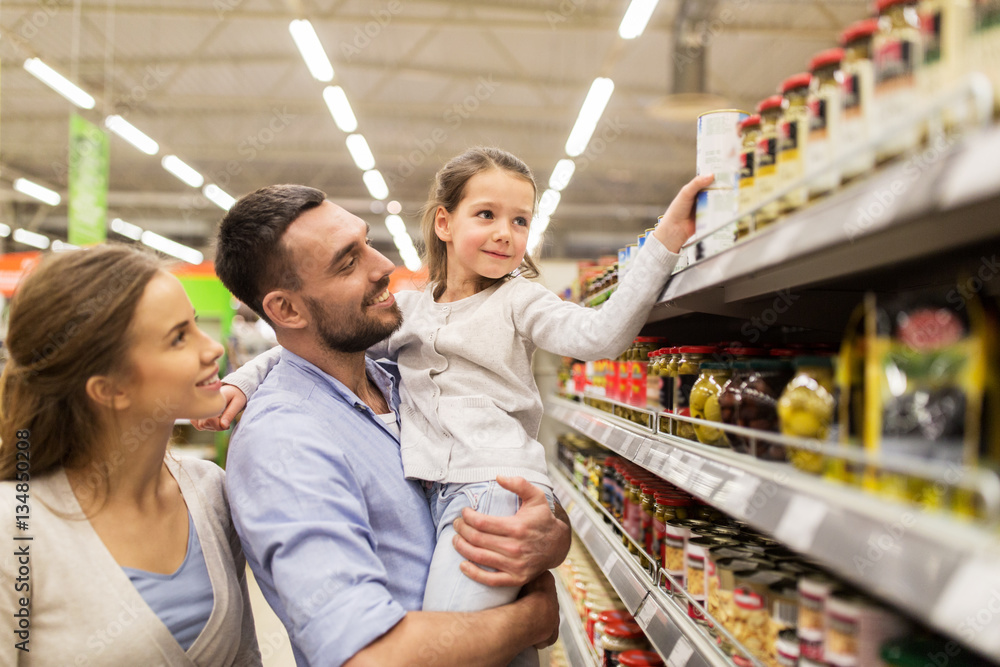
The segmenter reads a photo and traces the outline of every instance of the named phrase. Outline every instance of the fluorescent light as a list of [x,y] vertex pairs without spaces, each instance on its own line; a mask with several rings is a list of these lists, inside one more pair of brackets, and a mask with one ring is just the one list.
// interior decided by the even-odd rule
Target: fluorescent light
[[351,134],[346,139],[347,147],[358,168],[364,171],[370,170],[375,167],[375,159],[368,145],[366,140],[362,134]]
[[415,253],[415,248],[411,238],[406,234],[401,234],[399,235],[393,236],[393,240],[394,244],[401,253],[411,248]]
[[312,76],[321,82],[328,82],[332,80],[334,75],[334,70],[310,21],[304,19],[291,21],[289,30]]
[[13,241],[44,250],[49,247],[50,241],[47,236],[19,228],[14,230],[13,235]]
[[6,224],[0,223],[0,237],[4,238],[9,237],[12,231],[10,227]]
[[214,184],[210,183],[203,188],[203,192],[204,196],[224,210],[228,211],[235,203],[236,199]]
[[538,208],[538,216],[544,218],[549,218],[557,208],[561,198],[561,193],[555,190],[548,189],[541,196]]
[[144,153],[151,155],[155,155],[159,149],[158,143],[136,128],[120,115],[110,115],[105,120],[106,127]]
[[167,155],[162,159],[161,163],[164,168],[183,182],[192,187],[199,188],[204,184],[204,179],[201,174],[174,155]]
[[566,153],[571,157],[576,157],[584,152],[614,89],[613,81],[609,78],[599,77],[594,80],[583,104],[565,147]]
[[403,219],[398,215],[393,214],[386,217],[385,222],[387,228],[392,236],[395,236],[408,233]]
[[575,163],[572,159],[564,158],[557,162],[550,177],[549,186],[552,190],[561,191],[568,185],[575,171]]
[[400,251],[400,255],[407,269],[415,272],[419,270],[422,266],[419,255],[415,249],[411,247],[401,250]]
[[382,175],[378,170],[373,169],[364,172],[363,177],[364,182],[370,193],[373,198],[378,200],[382,200],[388,197],[388,187]]
[[323,92],[323,97],[336,124],[343,132],[348,133],[356,131],[358,124],[356,118],[344,91],[340,86],[327,86]]
[[531,230],[536,231],[540,234],[546,230],[550,222],[550,216],[539,215],[532,221]]
[[116,218],[111,221],[111,228],[114,232],[134,240],[140,240],[143,230],[138,226],[118,218]]
[[57,239],[53,241],[52,240],[51,249],[54,252],[63,252],[67,251],[76,250],[80,247]]
[[624,39],[632,39],[636,38],[642,34],[651,16],[657,5],[658,0],[632,0],[623,18],[619,28],[619,35]]
[[386,204],[386,210],[389,214],[396,215],[400,213],[402,209],[401,205],[397,200],[392,200]]
[[149,247],[193,264],[200,264],[203,260],[203,254],[196,250],[150,231],[146,230],[141,234],[141,242]]
[[23,178],[18,178],[13,183],[13,188],[18,191],[51,206],[57,206],[61,201],[61,196],[55,191]]
[[94,98],[37,58],[29,58],[24,63],[24,68],[30,73],[75,105],[85,109],[93,109],[95,105]]

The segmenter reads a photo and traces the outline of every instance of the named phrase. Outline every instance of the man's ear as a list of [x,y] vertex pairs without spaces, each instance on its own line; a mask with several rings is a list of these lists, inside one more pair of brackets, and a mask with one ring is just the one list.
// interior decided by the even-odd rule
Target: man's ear
[[131,403],[128,393],[116,382],[108,376],[99,375],[89,377],[85,386],[88,397],[99,405],[114,410],[123,410],[128,408]]
[[435,213],[434,225],[435,233],[440,240],[446,243],[452,240],[450,225],[450,216],[446,209],[439,205]]
[[290,329],[299,329],[304,328],[309,324],[308,313],[301,299],[284,290],[275,290],[265,295],[262,302],[262,306],[265,312],[275,326]]

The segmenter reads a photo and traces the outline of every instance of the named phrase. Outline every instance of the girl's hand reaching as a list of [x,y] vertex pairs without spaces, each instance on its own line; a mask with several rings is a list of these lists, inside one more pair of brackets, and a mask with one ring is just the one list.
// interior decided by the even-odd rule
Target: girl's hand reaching
[[715,175],[708,174],[696,177],[687,183],[678,193],[667,209],[662,219],[656,227],[653,234],[672,253],[678,253],[686,240],[695,233],[695,202],[698,192],[711,184]]
[[228,429],[234,419],[243,409],[247,403],[247,399],[243,392],[233,385],[223,384],[221,391],[227,402],[223,411],[219,416],[206,419],[192,420],[192,424],[197,430],[220,431]]

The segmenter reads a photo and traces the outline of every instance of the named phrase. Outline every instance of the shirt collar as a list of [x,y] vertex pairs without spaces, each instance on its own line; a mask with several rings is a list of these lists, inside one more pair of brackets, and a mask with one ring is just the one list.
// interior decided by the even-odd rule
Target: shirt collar
[[[283,347],[281,353],[281,360],[312,376],[318,381],[328,386],[347,403],[359,409],[367,408],[366,404],[351,390],[347,386],[312,363]],[[398,411],[398,396],[395,377],[372,359],[366,357],[365,362],[368,375],[382,393],[392,411]]]

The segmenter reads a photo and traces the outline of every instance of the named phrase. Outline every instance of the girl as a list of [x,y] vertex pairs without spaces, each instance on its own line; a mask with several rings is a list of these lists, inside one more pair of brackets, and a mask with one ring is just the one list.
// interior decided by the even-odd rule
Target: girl
[[165,454],[175,419],[216,416],[224,406],[217,363],[223,349],[196,326],[193,309],[180,283],[150,255],[122,246],[104,246],[47,257],[22,284],[11,305],[7,363],[0,381],[0,510],[10,554],[0,557],[0,665],[95,665],[244,666],[261,664],[246,586],[244,558],[229,515],[221,470],[211,462],[173,459]]
[[[676,262],[681,245],[693,231],[692,209],[696,193],[711,182],[712,176],[697,177],[679,193],[619,288],[599,311],[564,302],[530,278],[538,275],[526,249],[537,193],[532,173],[519,158],[496,148],[475,148],[449,161],[437,174],[422,219],[430,281],[426,291],[395,294],[405,318],[400,330],[368,352],[370,357],[396,359],[402,376],[401,454],[407,477],[424,480],[431,492],[431,509],[439,534],[424,597],[424,610],[468,611],[509,603],[518,593],[515,587],[488,587],[460,574],[461,558],[454,549],[454,522],[466,507],[497,517],[515,514],[519,498],[498,483],[498,476],[522,476],[552,496],[543,447],[536,439],[543,407],[531,371],[532,354],[537,347],[565,356],[591,360],[617,356],[635,338]],[[275,349],[224,379],[240,389],[224,390],[232,399],[222,419],[237,413],[279,357]],[[522,653],[515,664],[537,664],[537,653]]]

